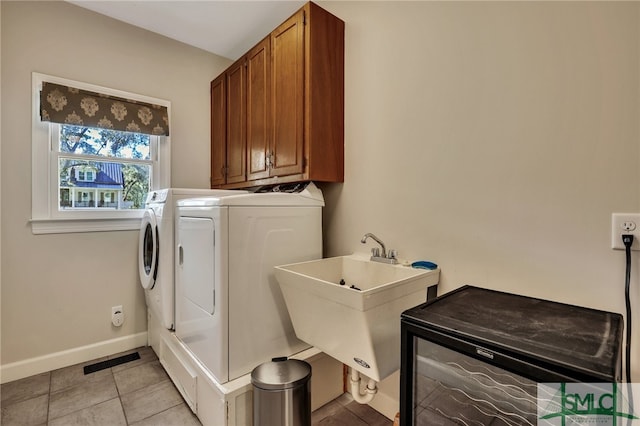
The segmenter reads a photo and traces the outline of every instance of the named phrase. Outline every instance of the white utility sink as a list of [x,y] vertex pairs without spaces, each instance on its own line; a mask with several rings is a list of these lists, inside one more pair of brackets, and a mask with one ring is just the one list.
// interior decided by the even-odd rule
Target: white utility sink
[[336,257],[275,267],[275,275],[280,285],[297,337],[378,382],[400,368],[400,315],[403,311],[426,301],[427,288],[439,282],[439,269],[427,270],[370,261],[367,255],[354,254],[350,256]]

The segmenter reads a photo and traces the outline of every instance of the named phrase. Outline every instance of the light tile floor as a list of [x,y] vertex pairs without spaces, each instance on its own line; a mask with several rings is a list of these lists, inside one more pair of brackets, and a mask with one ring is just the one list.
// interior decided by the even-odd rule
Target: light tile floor
[[369,406],[360,404],[354,401],[352,397],[346,393],[318,409],[312,413],[312,426],[392,426],[393,422]]
[[[1,415],[0,424],[4,426],[23,425],[72,426],[76,425],[117,426],[121,425],[196,426],[200,424],[170,380],[151,348],[145,347],[111,356],[29,377],[2,385],[0,390],[1,402]],[[390,426],[392,422],[368,406],[355,403],[347,393],[312,413],[312,424],[326,426]],[[124,355],[136,351],[140,354],[141,359],[85,375],[84,366]]]

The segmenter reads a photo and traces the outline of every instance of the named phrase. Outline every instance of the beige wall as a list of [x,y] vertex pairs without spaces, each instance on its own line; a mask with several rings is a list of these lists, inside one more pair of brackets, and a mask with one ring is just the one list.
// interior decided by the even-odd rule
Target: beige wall
[[[169,100],[172,104],[172,186],[207,188],[209,183],[209,82],[231,61],[105,17],[64,2],[2,2],[2,195],[2,276],[1,359],[3,365],[146,331],[146,321],[144,295],[138,280],[137,259],[138,231],[50,235],[32,235],[28,221],[31,216],[31,73],[35,71]],[[121,328],[113,328],[110,322],[111,305],[123,304],[127,321]]]
[[[346,49],[345,184],[323,186],[327,200],[325,212],[325,255],[332,256],[370,250],[359,242],[364,233],[373,232],[404,258],[434,260],[442,269],[440,293],[468,284],[624,313],[624,252],[610,250],[610,218],[612,212],[640,212],[640,53],[640,3],[565,2],[321,2],[323,6],[346,21]],[[640,381],[640,310],[634,315],[633,378]],[[640,306],[640,256],[634,251],[633,292],[635,310]]]

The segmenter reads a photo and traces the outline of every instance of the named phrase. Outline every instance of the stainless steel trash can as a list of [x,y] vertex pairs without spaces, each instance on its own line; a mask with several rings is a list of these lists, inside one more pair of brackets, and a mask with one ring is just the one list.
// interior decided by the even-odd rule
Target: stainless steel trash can
[[251,379],[253,387],[253,426],[311,426],[311,410],[310,389],[311,367],[307,362],[285,358],[275,358],[270,362],[263,363],[254,369],[251,374]]

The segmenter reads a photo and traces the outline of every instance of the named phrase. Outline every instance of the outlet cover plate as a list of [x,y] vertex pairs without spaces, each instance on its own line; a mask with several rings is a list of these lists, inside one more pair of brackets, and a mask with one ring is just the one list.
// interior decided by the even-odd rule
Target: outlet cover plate
[[613,213],[611,223],[611,245],[612,249],[625,250],[621,235],[626,234],[630,234],[634,235],[634,240],[631,249],[636,251],[640,250],[640,214],[636,213]]

